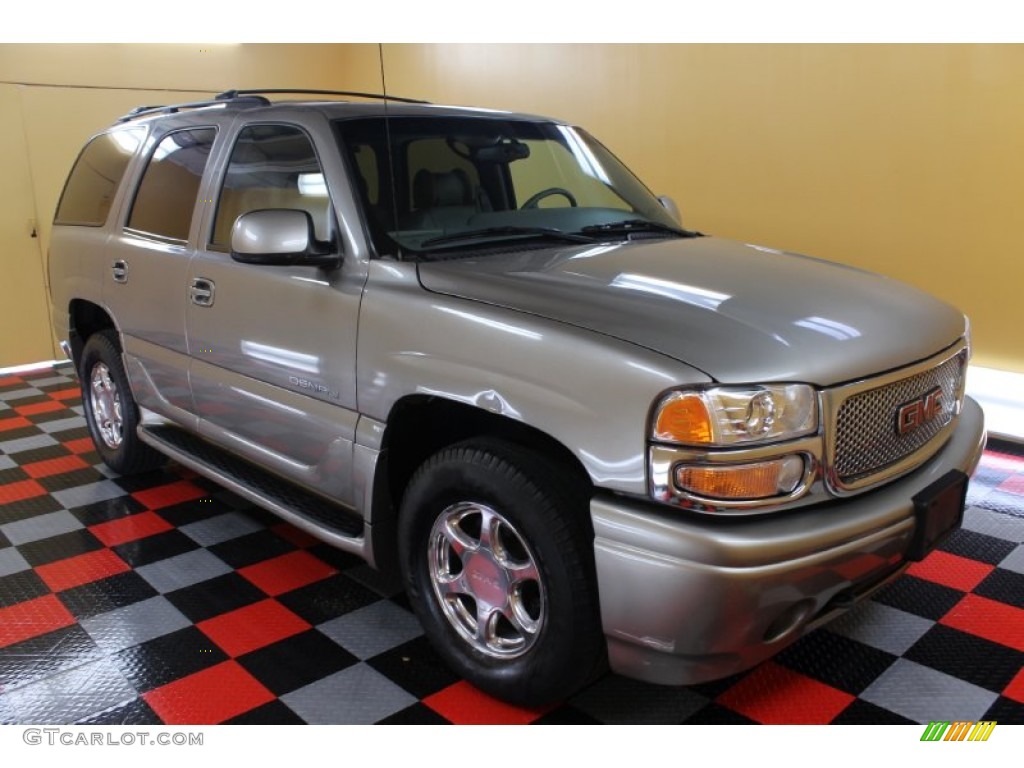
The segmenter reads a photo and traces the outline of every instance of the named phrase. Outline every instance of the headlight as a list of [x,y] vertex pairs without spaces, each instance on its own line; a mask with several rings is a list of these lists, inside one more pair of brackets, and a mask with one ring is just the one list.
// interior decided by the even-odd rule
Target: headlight
[[704,446],[729,446],[748,443],[786,440],[815,432],[818,426],[817,399],[813,387],[801,384],[721,387],[674,391],[663,397],[655,409],[651,431],[651,440],[668,443]]

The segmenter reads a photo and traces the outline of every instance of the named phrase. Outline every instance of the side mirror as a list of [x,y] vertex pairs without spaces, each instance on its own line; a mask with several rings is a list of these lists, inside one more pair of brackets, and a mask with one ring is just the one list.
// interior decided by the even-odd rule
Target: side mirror
[[671,197],[663,195],[658,197],[658,199],[661,204],[670,214],[677,224],[682,224],[682,221],[680,211],[676,203]]
[[238,217],[233,226],[230,239],[231,259],[242,263],[272,266],[315,266],[325,268],[335,268],[340,265],[340,256],[332,252],[331,244],[317,241],[311,216],[307,211],[295,209],[262,209],[248,212]]

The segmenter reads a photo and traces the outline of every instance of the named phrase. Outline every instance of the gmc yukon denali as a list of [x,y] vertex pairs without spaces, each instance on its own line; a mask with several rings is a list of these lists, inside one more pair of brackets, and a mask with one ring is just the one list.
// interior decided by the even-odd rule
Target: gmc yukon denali
[[56,212],[49,265],[53,320],[80,377],[87,422],[102,460],[120,474],[150,470],[169,457],[375,567],[398,570],[427,636],[452,668],[481,689],[509,701],[532,705],[565,697],[603,669],[657,683],[686,686],[748,669],[856,603],[921,559],[960,522],[967,482],[984,445],[983,413],[964,393],[971,338],[965,317],[949,305],[893,280],[801,255],[710,237],[681,227],[674,202],[654,195],[606,148],[580,127],[547,118],[360,94],[231,90],[207,101],[134,110],[88,141],[70,173]]

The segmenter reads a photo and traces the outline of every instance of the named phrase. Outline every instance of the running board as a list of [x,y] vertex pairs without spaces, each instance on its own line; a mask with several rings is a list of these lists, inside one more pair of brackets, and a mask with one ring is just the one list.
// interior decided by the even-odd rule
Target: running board
[[247,500],[271,512],[309,534],[338,548],[355,554],[365,559],[369,556],[362,517],[319,496],[274,476],[258,466],[237,457],[192,434],[174,426],[139,426],[138,435],[141,440],[181,464],[214,481]]

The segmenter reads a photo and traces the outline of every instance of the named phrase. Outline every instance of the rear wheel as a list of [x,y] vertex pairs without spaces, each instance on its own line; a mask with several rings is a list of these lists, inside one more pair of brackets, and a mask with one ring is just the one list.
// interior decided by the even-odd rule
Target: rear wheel
[[79,373],[86,421],[97,451],[104,462],[118,473],[128,475],[156,468],[166,461],[162,455],[140,441],[136,433],[139,419],[137,406],[133,398],[122,363],[116,333],[110,329],[94,333],[88,338],[83,349]]
[[586,494],[581,484],[521,447],[497,441],[479,440],[455,445],[436,454],[416,472],[403,499],[399,527],[402,569],[411,601],[432,643],[453,669],[476,686],[497,697],[520,705],[539,705],[567,697],[591,677],[603,661],[603,643],[598,612]]

